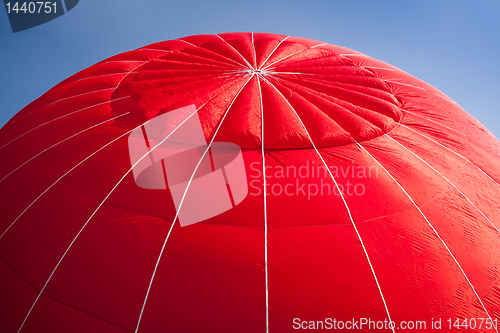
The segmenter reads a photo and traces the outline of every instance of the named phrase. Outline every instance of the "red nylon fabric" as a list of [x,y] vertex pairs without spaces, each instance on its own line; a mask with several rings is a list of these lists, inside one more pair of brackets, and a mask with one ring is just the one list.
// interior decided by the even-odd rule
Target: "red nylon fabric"
[[[429,329],[432,318],[443,318],[443,331],[457,331],[446,327],[447,318],[498,318],[500,314],[500,213],[500,142],[482,125],[437,89],[390,65],[349,49],[308,39],[261,33],[231,33],[216,35],[198,35],[162,42],[111,57],[66,79],[15,115],[0,131],[0,190],[2,194],[0,233],[0,325],[3,332],[292,332],[295,318],[305,321],[367,319],[375,321],[426,321]],[[241,147],[249,193],[237,206],[219,215],[183,228],[175,221],[176,209],[170,191],[140,188],[134,180],[127,138],[134,129],[162,114],[194,104],[206,142],[231,142]],[[469,327],[459,331],[496,332],[484,327],[474,330]]]

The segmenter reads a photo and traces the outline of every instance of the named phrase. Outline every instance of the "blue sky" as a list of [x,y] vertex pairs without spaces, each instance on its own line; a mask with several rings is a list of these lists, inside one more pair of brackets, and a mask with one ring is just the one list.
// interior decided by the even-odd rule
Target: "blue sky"
[[308,0],[266,1],[124,0],[80,0],[79,4],[71,11],[59,18],[37,27],[15,34],[11,32],[6,11],[0,7],[0,126],[4,125],[14,114],[60,81],[81,70],[110,56],[156,42],[196,34],[238,31],[271,32],[314,39],[351,48],[394,65],[440,89],[480,121],[500,139],[500,68],[498,61],[500,54],[500,0],[463,1],[459,0],[393,0]]

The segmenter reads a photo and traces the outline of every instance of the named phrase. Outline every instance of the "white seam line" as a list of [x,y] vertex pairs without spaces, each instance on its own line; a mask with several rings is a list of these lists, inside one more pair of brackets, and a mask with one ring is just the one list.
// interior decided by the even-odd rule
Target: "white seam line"
[[267,208],[267,194],[266,187],[267,185],[266,180],[265,165],[264,136],[264,124],[263,101],[261,88],[259,76],[258,74],[257,77],[260,97],[261,117],[261,142],[262,152],[263,174],[263,191],[264,197],[263,201],[264,209],[264,230],[265,256],[264,260],[265,264],[265,283],[266,305],[266,333],[269,333],[269,297],[268,274],[268,231]]
[[[155,57],[140,64],[135,67],[130,71],[118,73],[111,73],[94,76],[91,76],[78,79],[72,82],[74,83],[87,79],[100,77],[104,76],[115,75],[124,74],[124,76],[119,82],[114,89],[116,89],[123,80],[124,78],[130,74],[136,74],[140,72],[135,72],[136,69],[148,63],[161,57],[163,55],[158,55],[160,56]],[[92,73],[100,69],[102,69],[98,67],[93,70]],[[101,65],[103,63],[99,63],[93,66]],[[171,52],[173,51],[164,51],[166,53]],[[135,60],[131,61],[134,62],[138,62]]]
[[232,72],[224,73],[227,75],[220,76],[215,79],[231,77],[245,76],[252,73],[246,72],[248,71],[243,72],[235,71],[236,72]]
[[217,34],[214,35],[216,36],[226,43],[229,46],[244,60],[248,67],[253,69],[252,65],[242,56],[240,52],[235,49],[234,47],[221,37]]
[[286,59],[295,55],[308,49],[307,48],[293,53],[276,61],[275,62],[268,65],[262,68],[262,70],[265,70],[272,66],[273,66],[280,62],[285,60]]
[[317,44],[309,48],[312,48],[310,49],[325,45],[329,45],[326,43],[319,43],[321,44]]
[[[60,177],[51,185],[44,191],[33,201],[26,207],[23,211],[10,225],[0,236],[0,240],[5,234],[34,203],[38,200],[48,191],[54,186],[62,179],[72,171],[103,149],[130,133],[136,129],[146,124],[151,120],[149,120],[144,123],[131,130],[126,132],[108,143],[97,150],[73,167],[68,171]],[[119,117],[123,115],[117,116]]]
[[183,42],[187,44],[196,48],[197,48],[199,47],[195,45],[180,38],[178,39],[176,39]]
[[284,41],[290,37],[291,36],[286,36],[285,38],[281,40],[273,50],[259,67],[258,70],[261,70],[262,66],[264,66],[267,62],[269,59],[275,52]]
[[[170,64],[185,64],[189,62],[189,64],[205,66],[209,66],[213,67],[220,68],[219,70],[225,70],[227,66],[232,66],[235,70],[238,69],[247,68],[240,64],[231,60],[231,59],[225,57],[219,54],[216,54],[226,60],[229,60],[235,63],[229,63],[219,59],[215,58],[211,58],[207,56],[203,56],[196,54],[192,54],[181,51],[177,52],[178,55],[187,56],[188,60],[184,60],[165,58],[159,59],[159,61]],[[200,48],[208,52],[214,53],[214,52],[204,48]],[[183,70],[189,73],[189,70],[185,69]],[[200,70],[199,68],[195,70]],[[198,60],[200,61],[193,61]]]
[[326,43],[321,43],[304,49],[291,54],[285,57],[280,59],[273,63],[263,68],[263,70],[264,70],[282,61],[299,53],[304,52],[311,49],[315,48],[316,46],[327,45]]
[[490,176],[478,166],[476,165],[471,161],[465,157],[451,149],[442,144],[423,134],[401,123],[400,124],[400,125],[422,136],[431,141],[448,150],[466,161],[472,165],[476,168],[493,182],[497,185],[500,186],[500,184]]
[[278,63],[295,55],[301,53],[299,52],[304,52],[311,49],[315,48],[316,46],[327,45],[326,43],[320,43],[304,49],[293,53],[286,56],[287,57],[282,58],[277,61],[276,61],[271,64],[270,64],[263,68],[264,69],[266,69]]
[[418,117],[427,121],[432,122],[440,126],[444,127],[460,134],[464,136],[466,136],[467,135],[463,133],[446,125],[440,123],[430,119],[422,116],[416,113],[409,111],[405,109],[401,109],[402,111]]
[[79,94],[66,97],[59,99],[50,103],[44,105],[44,106],[38,108],[36,109],[40,109],[51,105],[59,102],[77,97],[79,97],[90,94],[98,92],[100,92],[108,90],[114,89],[117,87],[108,87],[110,88],[106,88],[92,91]]
[[61,119],[66,117],[80,112],[94,107],[109,103],[130,97],[131,96],[127,96],[119,98],[113,100],[109,100],[96,104],[68,113],[41,124],[27,131],[0,147],[0,151],[2,149],[11,143],[22,137],[27,134],[45,125]]
[[[368,263],[377,286],[380,295],[389,320],[392,321],[388,308],[386,301],[373,266],[363,241],[357,228],[353,218],[342,191],[340,189],[337,182],[330,169],[327,165],[321,154],[316,147],[310,135],[301,119],[293,107],[287,99],[283,95],[271,82],[266,79],[266,80],[281,96],[288,104],[294,112],[298,119],[302,125],[306,133],[309,138],[312,145],[319,157],[322,161],[325,167],[328,171],[341,197],[348,214],[351,222],[359,240],[365,254]],[[392,332],[395,332],[394,328],[391,328]]]
[[234,60],[224,56],[222,54],[218,54],[211,50],[201,47],[195,45],[186,41],[181,39],[176,39],[178,40],[186,43],[196,48],[200,48],[212,53],[214,53],[221,57],[230,61],[237,65],[240,68],[244,68],[246,67],[242,64]]
[[[111,73],[99,75],[94,76],[90,76],[81,78],[74,81],[72,82],[77,82],[89,79],[101,77],[107,76],[118,75],[127,75],[133,73],[137,73],[139,72],[135,72],[131,71],[133,72],[125,72]],[[94,69],[97,70],[98,70],[98,68]],[[70,83],[69,81],[68,83]]]
[[[488,317],[491,321],[491,318],[482,301],[471,282],[462,268],[458,261],[442,238],[423,212],[406,190],[402,186],[384,166],[372,155],[360,144],[356,142],[357,146],[359,147],[364,151],[383,169],[398,186],[405,194],[414,206],[432,229],[441,242],[443,244],[447,251],[455,262],[470,286]],[[495,327],[495,331],[498,333],[498,331]]]
[[426,161],[414,152],[392,137],[390,135],[386,134],[386,136],[392,140],[412,154],[427,165],[429,167],[438,174],[457,190],[482,216],[489,222],[496,231],[500,233],[500,231],[493,223],[475,204],[456,186],[447,178],[431,165]]
[[40,152],[23,163],[13,170],[3,178],[0,180],[0,184],[2,182],[11,175],[19,169],[34,159],[47,151],[64,142],[70,139],[91,129],[110,121],[127,114],[129,113],[124,113],[124,114],[114,117],[111,118],[99,123],[89,127],[60,141],[45,149]]
[[70,244],[57,264],[35,300],[18,331],[18,333],[20,332],[38,300],[41,296],[51,279],[53,275],[68,252],[72,246],[84,229],[109,197],[119,185],[123,180],[133,169],[136,165],[142,161],[145,157],[150,155],[151,151],[160,145],[170,137],[176,130],[196,113],[200,109],[198,109],[189,116],[183,121],[159,143],[140,158],[125,174],[112,189],[108,194],[102,201],[83,226],[74,238]]
[[[135,332],[136,333],[138,332],[139,328],[145,308],[154,279],[162,256],[168,240],[174,225],[177,219],[187,192],[199,166],[203,160],[206,154],[209,150],[218,132],[222,125],[225,118],[233,104],[236,99],[247,84],[252,79],[253,74],[248,81],[243,85],[233,99],[231,103],[228,107],[211,140],[208,146],[195,168],[191,177],[190,178],[180,202],[178,209],[163,244],[154,268],[153,272],[142,307],[138,320]],[[166,140],[165,138],[160,144]]]

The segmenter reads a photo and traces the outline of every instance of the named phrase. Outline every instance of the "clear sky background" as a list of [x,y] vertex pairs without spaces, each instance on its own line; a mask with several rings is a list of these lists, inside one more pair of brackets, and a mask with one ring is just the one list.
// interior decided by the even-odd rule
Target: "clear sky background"
[[314,39],[351,48],[394,65],[440,89],[480,121],[496,136],[500,139],[500,0],[299,0],[276,1],[272,0],[239,1],[185,0],[81,0],[75,8],[61,17],[45,24],[19,33],[12,34],[5,9],[0,7],[0,126],[4,125],[13,115],[62,80],[79,71],[110,56],[163,40],[173,39],[189,35],[238,31],[270,32]]

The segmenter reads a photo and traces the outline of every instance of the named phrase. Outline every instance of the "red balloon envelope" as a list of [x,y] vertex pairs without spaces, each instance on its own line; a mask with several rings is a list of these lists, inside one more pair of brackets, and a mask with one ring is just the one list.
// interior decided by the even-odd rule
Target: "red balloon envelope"
[[261,33],[232,33],[186,37],[151,45],[107,59],[72,76],[20,111],[0,130],[0,188],[2,195],[0,234],[0,324],[2,332],[282,332],[316,328],[396,332],[437,328],[438,320],[442,331],[494,332],[500,312],[500,144],[489,131],[440,91],[392,66],[349,49],[308,39]]

